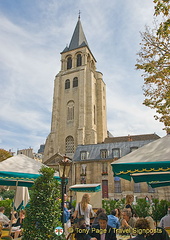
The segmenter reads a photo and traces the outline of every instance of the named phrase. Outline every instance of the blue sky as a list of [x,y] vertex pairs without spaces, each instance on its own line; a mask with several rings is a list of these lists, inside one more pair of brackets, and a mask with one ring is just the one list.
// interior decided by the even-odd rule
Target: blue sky
[[161,137],[167,134],[162,130],[163,125],[154,119],[155,111],[150,109],[142,104],[144,98],[142,88],[143,83],[142,72],[135,70],[135,65],[137,57],[136,53],[140,50],[141,37],[139,32],[144,30],[145,25],[152,26],[153,20],[154,6],[153,1],[149,0],[85,0],[70,0],[66,1],[56,0],[0,0],[0,102],[0,148],[15,151],[30,147],[36,152],[41,144],[45,143],[46,138],[50,131],[54,80],[55,76],[60,70],[60,53],[70,41],[77,22],[79,9],[81,12],[81,22],[90,48],[97,61],[97,70],[103,72],[103,78],[107,87],[107,118],[108,130],[115,136],[156,133]]

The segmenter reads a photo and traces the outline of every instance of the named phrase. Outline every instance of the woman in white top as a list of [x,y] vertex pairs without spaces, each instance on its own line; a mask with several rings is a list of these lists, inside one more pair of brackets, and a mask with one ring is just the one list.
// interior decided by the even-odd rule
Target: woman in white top
[[[84,219],[85,219],[86,226],[90,226],[90,217],[94,217],[95,214],[92,208],[92,205],[88,203],[90,203],[90,198],[89,194],[85,193],[82,197],[82,198],[81,202],[76,205],[75,211],[73,215],[73,219],[74,219],[80,215],[84,215]],[[79,212],[80,210],[80,214]]]

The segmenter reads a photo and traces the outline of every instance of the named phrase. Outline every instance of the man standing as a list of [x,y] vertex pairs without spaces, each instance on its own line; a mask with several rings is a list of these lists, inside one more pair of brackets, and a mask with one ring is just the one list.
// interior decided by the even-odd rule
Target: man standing
[[166,228],[166,227],[170,227],[170,207],[168,207],[167,215],[166,215],[160,220],[159,227]]

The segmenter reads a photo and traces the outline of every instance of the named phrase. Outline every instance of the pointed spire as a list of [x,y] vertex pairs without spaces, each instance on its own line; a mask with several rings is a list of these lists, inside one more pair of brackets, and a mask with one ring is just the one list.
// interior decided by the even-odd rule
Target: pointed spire
[[76,26],[71,40],[68,48],[65,48],[63,52],[69,51],[71,50],[85,46],[89,47],[88,46],[88,44],[84,33],[83,30],[80,19],[80,10],[79,12],[78,21]]
[[79,9],[79,14],[78,19],[80,19],[80,17],[81,11]]

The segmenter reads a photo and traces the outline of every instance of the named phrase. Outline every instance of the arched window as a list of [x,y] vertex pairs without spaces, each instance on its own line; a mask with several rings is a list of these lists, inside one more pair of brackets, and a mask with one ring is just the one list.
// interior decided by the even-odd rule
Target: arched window
[[72,136],[68,136],[65,141],[65,145],[66,153],[74,153],[74,138]]
[[70,87],[70,80],[68,78],[65,82],[65,89],[69,89]]
[[73,80],[73,88],[76,87],[78,87],[78,78],[76,76]]
[[69,57],[67,59],[67,69],[71,69],[72,67],[72,59],[73,58]]
[[70,120],[74,120],[74,102],[73,101],[69,101],[67,104],[67,120],[70,121]]
[[77,67],[82,65],[82,58],[81,54],[78,54],[77,57]]

